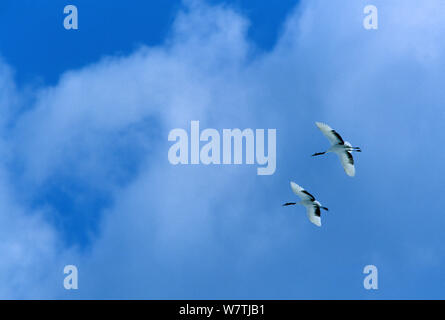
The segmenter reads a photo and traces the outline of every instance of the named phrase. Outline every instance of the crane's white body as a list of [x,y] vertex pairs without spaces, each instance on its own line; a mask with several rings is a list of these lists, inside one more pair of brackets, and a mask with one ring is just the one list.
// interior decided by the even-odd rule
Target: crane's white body
[[347,175],[352,177],[356,175],[355,174],[354,160],[352,156],[352,152],[355,148],[348,142],[343,140],[339,134],[336,131],[326,124],[320,122],[316,122],[317,126],[326,138],[328,139],[332,146],[324,153],[329,153],[331,152],[337,154],[344,169]]
[[320,208],[322,207],[321,203],[317,201],[314,197],[303,188],[294,182],[291,181],[290,183],[292,191],[302,199],[297,203],[306,207],[308,219],[314,224],[319,227],[321,226],[321,219]]

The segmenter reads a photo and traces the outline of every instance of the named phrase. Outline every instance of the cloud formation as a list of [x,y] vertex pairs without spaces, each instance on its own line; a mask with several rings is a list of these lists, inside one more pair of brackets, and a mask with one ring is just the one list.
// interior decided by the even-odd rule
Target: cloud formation
[[[302,1],[283,24],[282,34],[271,52],[262,52],[247,38],[248,20],[229,7],[190,0],[178,14],[166,41],[155,47],[142,47],[127,57],[107,57],[81,69],[64,72],[57,85],[22,92],[15,87],[10,67],[0,62],[1,161],[0,180],[1,202],[0,297],[14,298],[367,298],[360,286],[362,265],[379,263],[385,275],[403,274],[386,285],[394,289],[382,292],[382,297],[423,297],[423,292],[403,291],[403,282],[420,267],[436,276],[444,255],[437,253],[443,236],[437,235],[444,219],[432,212],[440,210],[437,202],[430,202],[428,222],[418,215],[425,207],[413,201],[438,192],[441,163],[432,151],[442,138],[444,92],[439,85],[444,82],[443,65],[444,6],[437,0],[420,5],[415,1],[375,1],[380,13],[378,31],[366,31],[362,26],[364,1],[348,1],[340,8],[325,1]],[[277,128],[277,169],[274,176],[258,177],[253,166],[172,166],[168,161],[168,132],[173,128],[187,128],[192,120],[199,120],[204,128]],[[365,150],[358,160],[356,180],[348,180],[336,160],[315,161],[308,156],[327,144],[312,122],[322,120],[343,131]],[[287,184],[291,179],[316,192],[333,213],[323,231],[310,229],[301,210],[283,212],[280,204],[293,196]],[[79,266],[79,290],[75,293],[62,290],[63,268],[67,263]],[[436,294],[433,278],[422,288]],[[398,261],[408,262],[406,272],[400,271]],[[426,149],[423,155],[417,152],[417,144]],[[332,192],[332,184],[342,191]],[[349,203],[338,202],[343,196]]]

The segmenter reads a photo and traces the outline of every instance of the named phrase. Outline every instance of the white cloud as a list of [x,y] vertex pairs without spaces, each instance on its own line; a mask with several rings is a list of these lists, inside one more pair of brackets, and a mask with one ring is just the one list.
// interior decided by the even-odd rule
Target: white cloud
[[[295,231],[304,238],[308,231],[299,226],[288,226],[288,219],[276,213],[277,204],[265,198],[265,189],[271,194],[270,185],[286,187],[291,168],[300,177],[312,174],[297,172],[285,155],[289,147],[305,150],[305,139],[297,139],[299,127],[305,130],[322,116],[353,132],[357,140],[373,146],[369,133],[382,138],[381,127],[388,127],[398,111],[386,110],[378,103],[395,97],[384,86],[402,94],[417,85],[408,81],[397,86],[384,80],[399,71],[432,84],[432,80],[443,80],[443,76],[433,72],[437,78],[430,80],[431,66],[443,63],[439,58],[444,47],[436,42],[443,31],[436,12],[428,5],[418,9],[415,1],[400,2],[398,7],[376,1],[381,13],[379,30],[372,33],[363,29],[361,21],[364,2],[350,1],[341,8],[325,1],[302,2],[289,18],[276,47],[271,52],[259,53],[246,37],[248,21],[229,8],[193,2],[178,15],[169,38],[163,45],[151,48],[143,47],[127,57],[109,57],[79,70],[66,72],[56,86],[41,88],[36,94],[36,100],[25,114],[9,112],[8,136],[2,140],[1,151],[9,161],[17,161],[23,170],[13,176],[3,174],[0,185],[2,198],[0,262],[3,297],[74,297],[61,289],[63,265],[77,263],[79,268],[79,297],[120,298],[204,297],[202,293],[183,288],[194,284],[199,288],[218,285],[217,281],[254,267],[264,254],[279,249]],[[177,127],[188,128],[190,120],[200,120],[202,126],[218,128],[278,128],[282,136],[276,175],[265,181],[255,175],[256,168],[172,166],[167,161],[168,131]],[[112,206],[103,208],[99,231],[87,249],[60,248],[61,236],[50,222],[63,213],[47,207],[37,210],[29,203],[19,204],[14,199],[32,199],[39,190],[59,178],[82,180],[82,186],[92,186],[107,193],[112,199]],[[17,105],[20,99],[5,65],[0,63],[0,105],[3,112]],[[13,194],[15,184],[25,185],[26,196]],[[123,169],[126,157],[135,157],[135,168]],[[185,277],[189,272],[203,273],[202,279]],[[399,70],[398,61],[408,62],[409,70]],[[387,120],[376,117],[375,112],[387,113]],[[437,25],[437,33],[421,36]],[[228,281],[226,294],[237,286]],[[8,161],[3,164],[3,173],[8,172]],[[297,247],[307,251],[303,242]],[[400,140],[403,133],[394,133]],[[408,19],[408,24],[396,23]],[[421,92],[422,99],[429,96]]]

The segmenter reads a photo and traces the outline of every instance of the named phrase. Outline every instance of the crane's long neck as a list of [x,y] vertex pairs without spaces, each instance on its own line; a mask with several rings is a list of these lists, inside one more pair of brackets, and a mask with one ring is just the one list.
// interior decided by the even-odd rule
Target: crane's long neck
[[327,152],[317,152],[319,153],[315,153],[311,156],[317,156],[325,154]]

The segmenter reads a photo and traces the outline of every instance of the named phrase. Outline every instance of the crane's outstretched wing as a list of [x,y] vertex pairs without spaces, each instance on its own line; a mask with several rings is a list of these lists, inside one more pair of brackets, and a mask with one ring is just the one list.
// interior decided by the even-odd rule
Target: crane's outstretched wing
[[302,199],[300,200],[307,200],[314,201],[315,199],[315,197],[308,192],[303,188],[297,184],[291,181],[290,183],[292,191]]
[[312,205],[310,206],[306,206],[307,210],[307,215],[310,221],[314,224],[319,227],[321,227],[321,216],[320,207],[316,205]]
[[344,144],[344,141],[340,135],[333,129],[328,125],[324,123],[318,122],[316,122],[317,127],[318,127],[326,138],[330,141],[331,145],[340,144]]
[[344,150],[343,152],[339,153],[338,154],[339,157],[342,165],[347,175],[352,177],[356,175],[355,174],[354,160],[351,152]]

